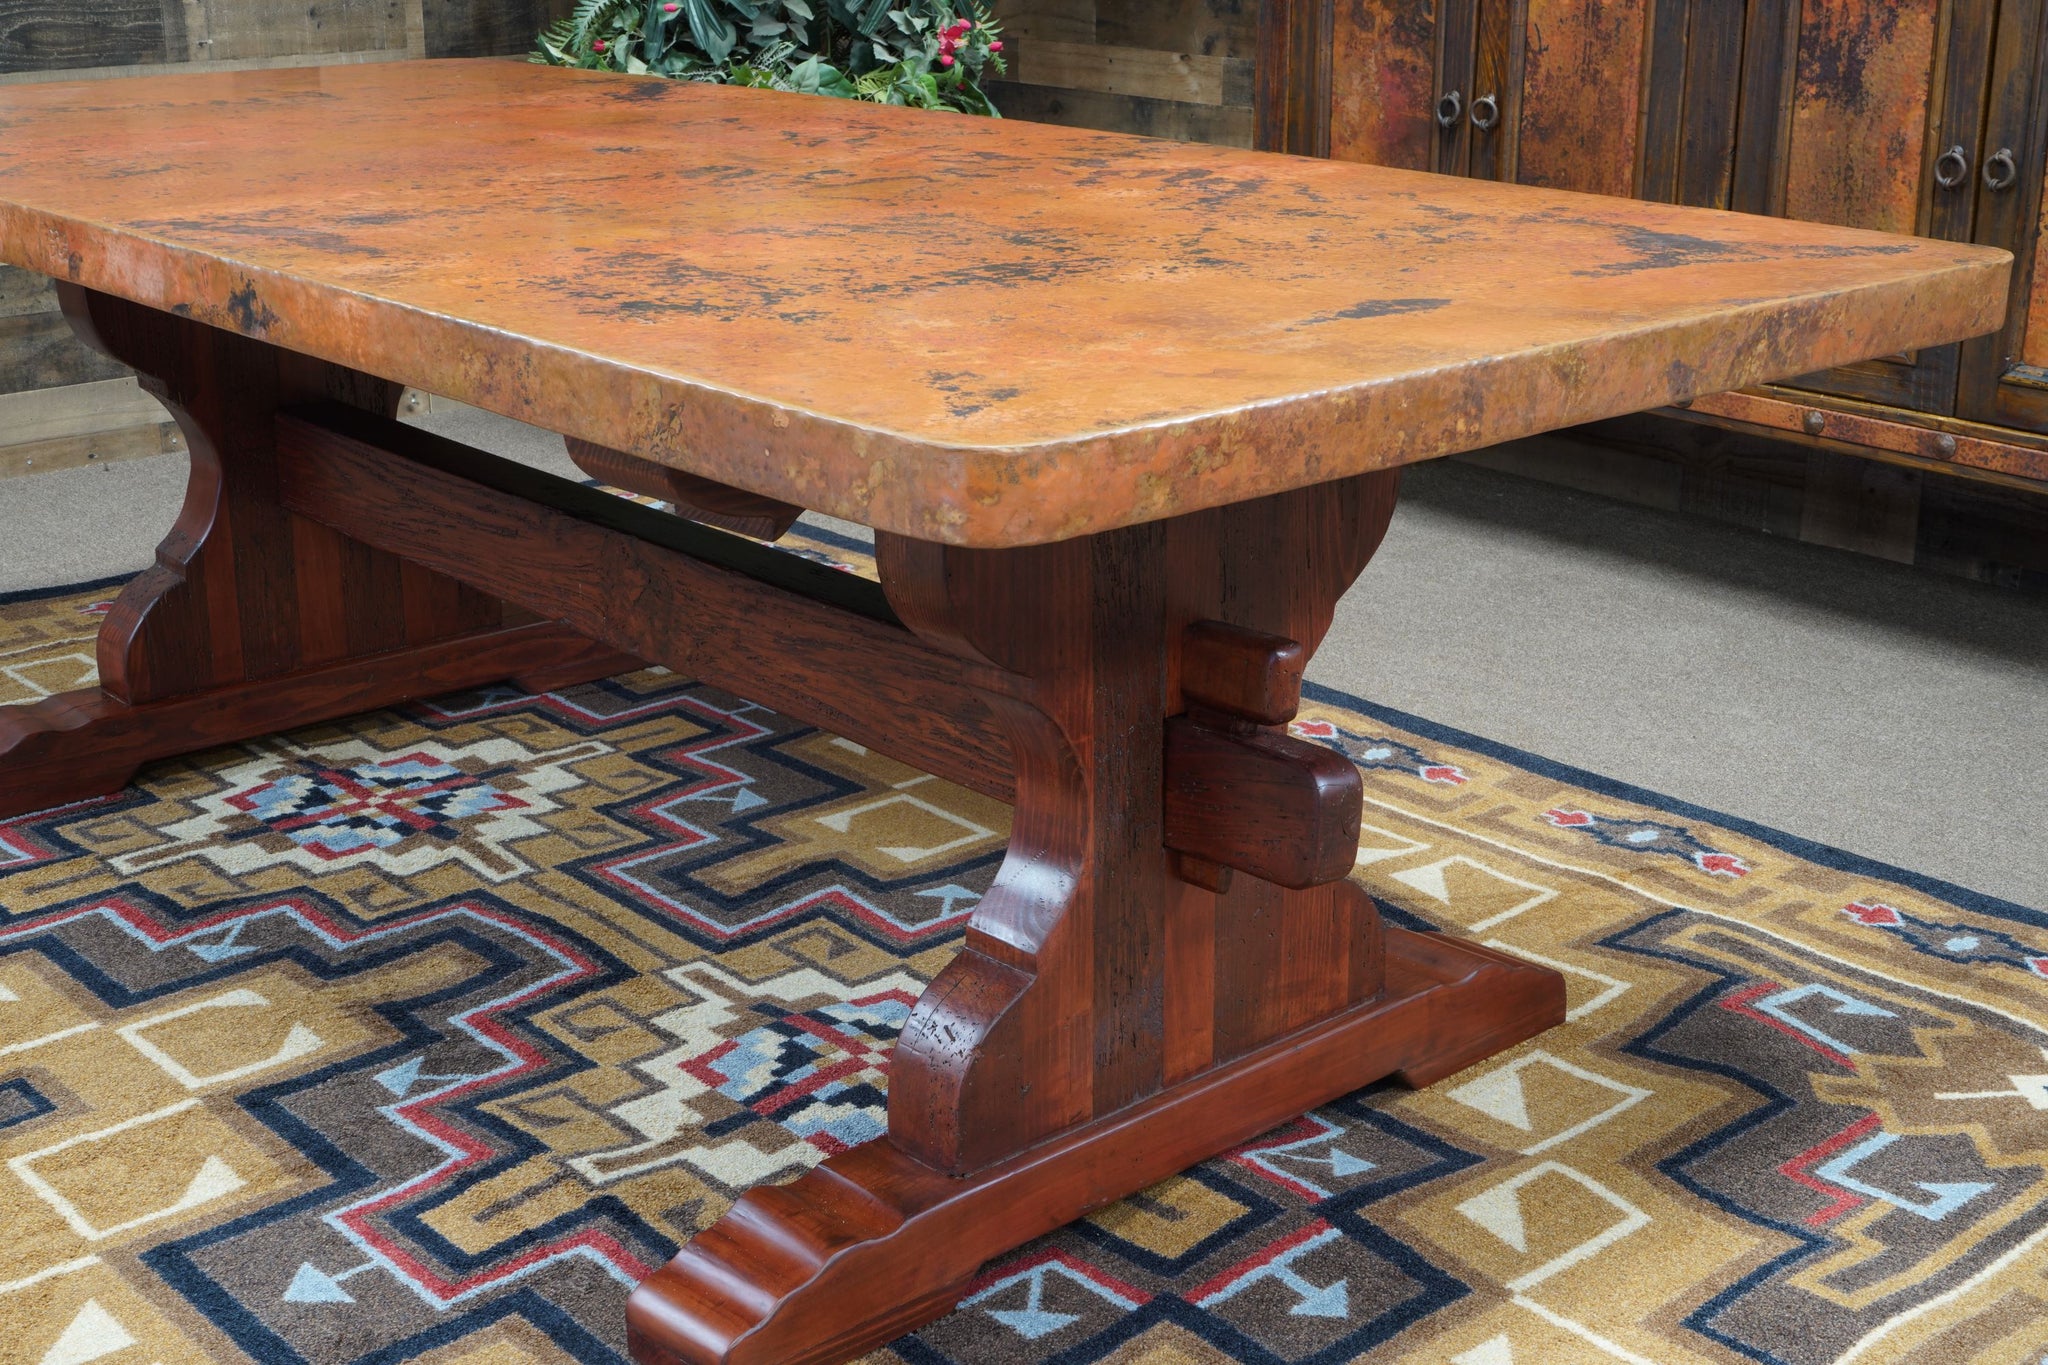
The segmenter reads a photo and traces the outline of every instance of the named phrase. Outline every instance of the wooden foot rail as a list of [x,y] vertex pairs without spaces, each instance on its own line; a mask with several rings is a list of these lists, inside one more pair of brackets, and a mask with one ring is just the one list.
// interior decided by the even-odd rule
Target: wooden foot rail
[[1010,849],[954,956],[916,1004],[890,1061],[888,1134],[787,1185],[752,1191],[631,1296],[630,1348],[647,1365],[823,1365],[852,1357],[948,1310],[986,1260],[1304,1111],[1388,1074],[1425,1084],[1561,1020],[1558,974],[1447,938],[1384,929],[1372,900],[1352,882],[1362,789],[1348,760],[1288,735],[1305,665],[1387,526],[1396,476],[1383,472],[1053,544],[984,551],[878,535],[879,584],[477,452],[391,420],[391,386],[190,322],[71,291],[82,321],[172,403],[192,440],[193,490],[157,567],[125,592],[100,641],[104,689],[0,715],[0,808],[73,799],[118,785],[139,761],[398,699],[508,677],[555,683],[655,659],[1015,805]]
[[1288,736],[1305,663],[1386,527],[1394,477],[1376,474],[1166,521],[1024,550],[977,550],[878,536],[879,586],[350,410],[326,406],[276,418],[280,503],[347,536],[768,704],[1016,805],[1009,854],[953,958],[917,1003],[891,1059],[888,1135],[789,1185],[754,1191],[635,1293],[627,1310],[633,1353],[644,1362],[818,1364],[849,1358],[947,1310],[986,1259],[1328,1100],[1390,1073],[1425,1083],[1559,1021],[1564,997],[1557,974],[1451,940],[1384,930],[1373,902],[1351,881],[1361,801],[1359,775],[1341,755]]
[[400,387],[175,316],[60,283],[59,294],[72,327],[88,342],[138,371],[144,387],[168,407],[187,437],[191,470],[184,507],[151,566],[127,585],[102,625],[97,643],[99,686],[0,711],[0,818],[116,792],[143,763],[444,692],[515,679],[536,688],[561,686],[635,668],[638,661],[560,626],[291,513],[277,502],[273,414],[287,404],[322,400],[385,416],[396,410]]

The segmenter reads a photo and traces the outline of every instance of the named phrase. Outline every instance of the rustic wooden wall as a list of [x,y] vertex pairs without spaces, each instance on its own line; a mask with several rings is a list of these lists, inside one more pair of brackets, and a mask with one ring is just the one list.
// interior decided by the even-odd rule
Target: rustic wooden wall
[[1253,133],[1254,58],[1258,32],[1258,0],[997,0],[996,13],[1005,29],[1011,79],[992,83],[989,93],[1007,117],[1249,147]]
[[[0,0],[0,84],[42,80],[114,77],[161,72],[185,65],[238,69],[430,57],[520,54],[530,50],[537,30],[568,11],[574,0]],[[0,267],[0,477],[157,454],[180,448],[176,430],[122,368],[77,344],[59,314],[49,280],[9,267]]]
[[1812,447],[1646,414],[1607,421],[1455,457],[1461,461],[1597,494],[2008,587],[2048,592],[2048,493],[1897,466],[1841,450]]

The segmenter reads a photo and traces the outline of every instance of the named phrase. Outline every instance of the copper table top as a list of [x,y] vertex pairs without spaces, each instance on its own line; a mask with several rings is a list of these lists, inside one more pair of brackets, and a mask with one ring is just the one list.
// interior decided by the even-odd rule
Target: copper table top
[[924,539],[1001,546],[1066,538],[1991,330],[2001,321],[2010,256],[1998,250],[1825,226],[1069,129],[486,61],[385,64],[0,88],[0,258],[805,506]]

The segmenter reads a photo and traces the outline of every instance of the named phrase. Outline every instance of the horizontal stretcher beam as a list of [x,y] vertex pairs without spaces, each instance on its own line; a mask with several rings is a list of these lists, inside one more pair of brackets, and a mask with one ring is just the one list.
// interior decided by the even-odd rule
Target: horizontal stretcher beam
[[989,710],[963,680],[963,663],[921,642],[898,622],[878,584],[461,445],[391,420],[339,406],[282,413],[277,419],[280,501],[290,510],[363,542],[555,619],[597,640],[765,704],[959,784],[1008,802],[1015,793],[1009,744]]

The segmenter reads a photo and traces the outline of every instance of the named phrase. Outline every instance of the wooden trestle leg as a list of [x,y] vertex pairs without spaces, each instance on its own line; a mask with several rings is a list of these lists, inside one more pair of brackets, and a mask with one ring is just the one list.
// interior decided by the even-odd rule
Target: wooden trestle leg
[[[942,1314],[988,1259],[1358,1087],[1391,1074],[1424,1085],[1562,1020],[1565,994],[1557,973],[1450,938],[1383,929],[1372,901],[1351,881],[1361,800],[1358,774],[1339,755],[1288,736],[1303,665],[1386,529],[1395,476],[1376,474],[1045,547],[977,551],[878,535],[880,585],[329,402],[274,415],[261,508],[286,512],[296,554],[354,543],[510,600],[621,650],[742,693],[1015,806],[1007,860],[971,920],[963,948],[919,1000],[891,1060],[888,1136],[832,1158],[792,1184],[753,1190],[631,1295],[630,1347],[645,1365],[830,1365]],[[329,543],[302,529],[317,523],[346,539]],[[301,574],[301,595],[328,580]]]
[[175,415],[187,439],[192,469],[181,514],[150,568],[126,585],[97,637],[99,686],[0,711],[0,818],[118,791],[143,763],[423,696],[511,679],[541,690],[633,668],[636,661],[568,629],[286,511],[277,501],[273,417],[280,406],[319,398],[389,415],[397,409],[398,386],[175,316],[61,284],[64,309],[81,337],[140,372],[141,383]]
[[878,535],[878,559],[889,604],[910,633],[960,663],[962,680],[1008,736],[1016,809],[1008,857],[968,926],[965,945],[920,999],[890,1062],[888,1137],[833,1158],[792,1184],[752,1190],[633,1294],[628,1311],[631,1351],[645,1365],[830,1365],[946,1312],[986,1260],[1382,1076],[1424,1085],[1562,1020],[1565,1000],[1559,975],[1460,941],[1383,929],[1371,899],[1344,877],[1354,862],[1360,803],[1357,773],[1335,755],[1287,736],[1304,662],[1384,532],[1396,489],[1389,472],[1039,548],[975,551]]
[[1050,546],[976,551],[878,535],[880,585],[473,451],[361,411],[327,406],[277,417],[278,499],[353,539],[516,600],[615,646],[748,696],[1015,805],[1010,850],[959,951],[918,1002],[890,1062],[888,1136],[830,1159],[792,1184],[753,1190],[631,1295],[629,1343],[644,1365],[830,1365],[947,1311],[984,1261],[1382,1076],[1424,1085],[1562,1020],[1565,994],[1558,973],[1446,937],[1383,929],[1372,901],[1352,882],[1362,789],[1346,759],[1287,735],[1304,663],[1386,528],[1395,477],[1381,473]]

